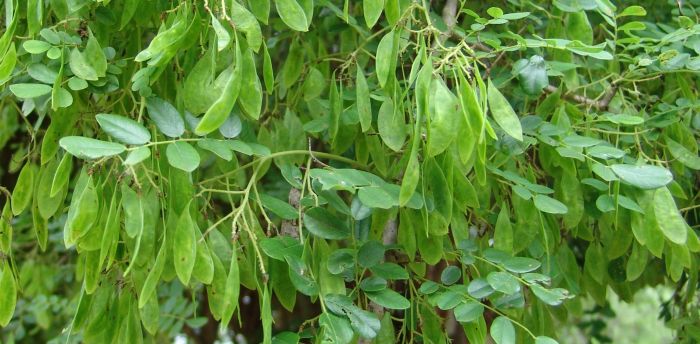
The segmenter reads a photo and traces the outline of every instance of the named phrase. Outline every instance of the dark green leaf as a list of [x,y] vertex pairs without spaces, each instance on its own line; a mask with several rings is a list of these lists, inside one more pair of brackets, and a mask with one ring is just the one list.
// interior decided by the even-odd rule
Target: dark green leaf
[[381,306],[390,309],[406,309],[410,307],[410,301],[403,296],[396,292],[390,289],[384,289],[380,291],[370,292],[365,292],[365,295],[371,300]]
[[358,256],[357,260],[360,266],[367,268],[370,268],[377,265],[384,259],[385,247],[377,241],[371,240],[361,246],[358,251]]
[[387,281],[384,279],[376,276],[372,276],[362,280],[360,284],[360,288],[364,291],[369,292],[377,292],[383,290],[387,288]]
[[462,304],[456,307],[454,310],[455,319],[460,322],[472,322],[477,320],[483,314],[484,308],[482,305],[476,302],[467,302],[469,303]]
[[442,271],[441,276],[441,280],[443,284],[447,285],[451,285],[457,282],[461,276],[461,270],[459,267],[451,265],[447,267]]
[[369,269],[378,276],[388,280],[405,280],[409,277],[407,272],[404,268],[397,264],[393,263],[382,263],[374,266]]
[[315,207],[307,210],[304,214],[304,224],[306,229],[312,234],[321,238],[335,240],[345,239],[350,236],[350,230],[345,222],[336,217],[327,210],[319,207]]
[[297,219],[299,215],[296,209],[286,202],[266,194],[260,194],[260,200],[263,206],[267,209],[271,211],[276,215],[284,219],[289,220]]
[[348,320],[328,313],[323,313],[319,319],[319,324],[324,330],[324,336],[329,339],[330,342],[345,344],[349,343],[353,339],[354,333]]

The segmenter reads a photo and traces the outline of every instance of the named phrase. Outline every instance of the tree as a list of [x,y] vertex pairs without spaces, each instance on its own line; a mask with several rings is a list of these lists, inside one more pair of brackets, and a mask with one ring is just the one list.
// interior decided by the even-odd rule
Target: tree
[[168,342],[180,334],[199,344],[238,334],[253,342],[379,342],[557,343],[558,329],[583,313],[587,299],[605,307],[609,290],[627,301],[644,286],[667,285],[676,290],[660,312],[681,343],[700,341],[698,289],[698,172],[700,33],[698,1],[641,1],[635,6],[603,0],[506,1],[422,0],[5,0],[5,30],[0,39],[0,145],[3,200],[0,227],[0,334],[2,342]]

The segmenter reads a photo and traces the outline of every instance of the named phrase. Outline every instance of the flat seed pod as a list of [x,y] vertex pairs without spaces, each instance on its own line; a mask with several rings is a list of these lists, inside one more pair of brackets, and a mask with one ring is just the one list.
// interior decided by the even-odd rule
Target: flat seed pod
[[55,170],[51,184],[50,197],[55,197],[63,188],[69,181],[70,175],[72,168],[72,158],[70,154],[66,154],[62,157],[58,166]]
[[385,87],[395,69],[398,51],[398,33],[394,31],[389,31],[381,40],[377,48],[376,61],[376,69],[377,77],[381,86]]
[[95,250],[93,251],[89,251],[84,255],[85,259],[84,265],[85,269],[85,290],[88,295],[94,293],[99,284],[99,280],[101,271],[101,265],[99,259],[99,250]]
[[147,276],[139,295],[138,307],[143,308],[146,303],[151,302],[150,300],[153,296],[159,281],[167,258],[166,255],[168,250],[165,239],[164,237],[153,266]]
[[9,253],[11,248],[13,235],[12,218],[12,214],[11,209],[10,202],[6,202],[0,214],[0,252],[5,253]]
[[121,204],[124,214],[125,221],[124,222],[127,235],[133,238],[143,231],[145,225],[143,197],[125,184],[121,184],[121,193],[122,195]]
[[14,276],[9,264],[5,262],[2,272],[0,272],[0,326],[3,327],[7,326],[12,318],[15,309],[17,298],[17,288]]
[[451,145],[457,137],[459,130],[460,117],[459,106],[457,99],[447,87],[443,81],[439,79],[434,79],[431,84],[430,106],[431,110],[431,114],[429,130],[429,138],[427,148],[427,154],[430,156],[435,156],[443,152]]
[[238,300],[239,298],[241,281],[240,276],[240,270],[238,258],[238,248],[234,241],[232,251],[232,255],[225,286],[224,297],[224,304],[222,312],[222,322],[223,326],[227,326],[233,314],[238,306]]
[[253,51],[249,49],[242,54],[241,69],[241,81],[240,92],[238,98],[238,103],[245,114],[254,120],[259,119],[261,114],[263,99],[263,92],[261,83],[257,73]]
[[118,196],[119,192],[115,190],[106,208],[107,214],[104,226],[104,230],[100,246],[100,253],[99,260],[104,267],[109,267],[114,257],[116,245],[118,241],[121,219],[121,208]]
[[26,163],[20,172],[12,194],[12,213],[16,216],[22,213],[31,203],[33,190],[34,190],[35,178],[38,172],[36,166],[30,163]]
[[63,203],[65,196],[66,190],[59,190],[62,191],[53,196],[51,195],[51,191],[54,178],[54,171],[56,171],[59,166],[59,161],[53,160],[40,168],[38,178],[39,180],[36,187],[36,196],[39,212],[42,218],[47,219],[51,218],[58,210]]
[[357,68],[356,85],[356,100],[358,113],[363,133],[367,131],[372,127],[372,112],[369,88],[363,71],[358,64]]
[[243,81],[243,57],[240,46],[237,41],[235,50],[236,52],[235,66],[227,81],[222,93],[206,112],[195,129],[195,133],[199,135],[207,134],[219,128],[226,120],[231,112],[239,94]]
[[66,246],[70,246],[89,231],[98,218],[99,204],[98,196],[94,186],[92,176],[88,176],[85,170],[83,170],[74,190],[73,195],[69,209],[68,216],[64,228],[64,239]]
[[195,230],[198,230],[190,215],[189,206],[187,206],[180,216],[176,227],[173,239],[173,261],[178,278],[184,285],[188,285],[190,281],[196,258],[196,239]]
[[214,264],[211,252],[198,229],[196,231],[196,237],[198,237],[196,245],[196,254],[195,261],[192,273],[192,277],[204,284],[211,284],[214,276]]
[[224,296],[226,288],[227,274],[225,267],[216,254],[212,255],[212,259],[214,270],[212,282],[207,288],[208,303],[213,316],[216,320],[220,320],[223,315],[223,310],[225,303]]

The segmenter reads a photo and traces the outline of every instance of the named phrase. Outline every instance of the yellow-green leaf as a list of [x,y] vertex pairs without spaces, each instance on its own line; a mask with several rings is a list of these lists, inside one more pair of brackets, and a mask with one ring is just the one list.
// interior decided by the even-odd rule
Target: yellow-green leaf
[[196,256],[196,236],[195,231],[198,230],[190,214],[189,204],[183,211],[179,218],[174,235],[173,246],[173,260],[176,273],[179,279],[184,285],[188,285],[191,277],[195,262]]
[[687,239],[687,228],[688,226],[678,209],[671,193],[666,187],[661,187],[655,191],[653,201],[654,199],[654,212],[659,227],[668,240],[676,244],[684,244]]
[[522,127],[519,119],[515,112],[508,101],[498,89],[494,86],[492,81],[489,79],[488,86],[488,101],[491,113],[496,122],[505,132],[505,133],[519,141],[523,141]]
[[0,272],[0,327],[4,327],[8,325],[14,313],[17,299],[17,288],[13,274],[9,263],[5,262],[2,272]]
[[283,22],[289,27],[294,30],[303,32],[308,31],[308,27],[309,25],[307,17],[304,10],[296,0],[275,0],[275,5],[278,13]]

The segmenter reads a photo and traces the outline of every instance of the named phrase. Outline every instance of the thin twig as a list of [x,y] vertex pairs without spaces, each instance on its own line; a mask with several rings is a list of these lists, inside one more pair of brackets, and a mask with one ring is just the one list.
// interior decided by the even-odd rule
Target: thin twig
[[[603,97],[601,100],[597,100],[593,99],[583,96],[575,94],[567,93],[562,95],[563,98],[577,103],[592,107],[598,110],[606,110],[617,91],[618,87],[614,84],[607,93]],[[558,87],[551,85],[547,85],[544,90],[549,93],[555,93],[559,91]]]
[[314,154],[312,148],[312,140],[309,136],[308,141],[308,148],[310,157],[317,163],[324,167],[330,167],[329,165],[324,163],[314,156]]

